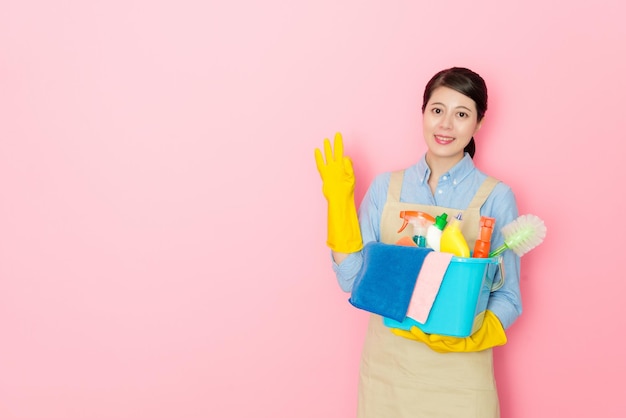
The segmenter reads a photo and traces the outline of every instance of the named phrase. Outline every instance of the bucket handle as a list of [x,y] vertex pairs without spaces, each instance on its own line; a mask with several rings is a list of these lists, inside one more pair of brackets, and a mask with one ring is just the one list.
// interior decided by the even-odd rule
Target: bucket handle
[[505,279],[505,273],[503,261],[502,255],[498,256],[498,269],[500,272],[500,280],[496,283],[492,284],[491,290],[489,291],[494,292],[500,289],[504,285]]

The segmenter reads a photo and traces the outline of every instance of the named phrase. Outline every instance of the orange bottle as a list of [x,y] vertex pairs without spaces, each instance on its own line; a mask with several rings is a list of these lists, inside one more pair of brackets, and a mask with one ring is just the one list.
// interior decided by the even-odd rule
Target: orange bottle
[[485,216],[481,216],[480,223],[480,227],[479,236],[476,241],[473,253],[473,258],[488,258],[490,249],[491,238],[493,230],[495,223],[495,219],[490,217]]

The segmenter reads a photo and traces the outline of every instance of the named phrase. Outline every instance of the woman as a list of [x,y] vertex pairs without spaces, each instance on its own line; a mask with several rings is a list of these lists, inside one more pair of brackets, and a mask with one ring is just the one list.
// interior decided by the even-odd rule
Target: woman
[[[454,67],[437,73],[426,86],[422,104],[423,134],[428,150],[416,164],[401,171],[378,175],[371,184],[360,206],[358,218],[354,202],[354,177],[351,161],[344,155],[340,133],[335,138],[334,153],[328,140],[324,141],[325,161],[320,150],[316,150],[316,162],[323,180],[323,191],[328,201],[328,244],[332,251],[333,267],[342,290],[350,292],[355,278],[363,263],[362,251],[363,243],[374,241],[393,243],[398,239],[397,232],[402,221],[398,215],[401,210],[421,210],[435,216],[444,212],[450,214],[463,213],[463,233],[472,249],[477,236],[480,216],[492,216],[500,227],[516,219],[518,214],[515,198],[510,187],[476,169],[472,159],[475,149],[474,135],[480,130],[487,107],[487,90],[484,80],[470,69]],[[519,285],[520,259],[511,250],[503,254],[503,263],[506,279],[502,287],[491,294],[482,327],[470,337],[460,338],[425,334],[415,327],[408,331],[387,328],[379,315],[371,315],[362,355],[359,386],[358,416],[362,418],[425,417],[484,418],[499,417],[499,406],[493,370],[492,347],[506,343],[505,331],[521,313],[521,299]],[[495,228],[492,237],[493,249],[504,242],[500,228]]]

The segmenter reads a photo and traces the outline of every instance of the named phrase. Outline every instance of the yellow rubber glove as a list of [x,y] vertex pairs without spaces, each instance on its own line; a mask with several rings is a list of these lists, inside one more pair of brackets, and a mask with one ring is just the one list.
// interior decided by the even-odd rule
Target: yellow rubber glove
[[315,158],[318,170],[323,182],[323,193],[328,202],[328,227],[327,244],[334,251],[342,253],[349,253],[356,252],[362,249],[363,245],[354,198],[355,178],[351,160],[343,155],[343,146],[341,133],[336,133],[334,141],[334,154],[328,139],[324,139],[324,148],[325,160],[319,149],[315,149]]
[[426,334],[418,328],[414,326],[409,331],[393,328],[390,330],[395,334],[410,339],[422,342],[426,344],[433,350],[441,353],[456,352],[473,352],[480,351],[497,346],[503,345],[508,341],[504,330],[498,318],[491,311],[487,310],[481,327],[475,333],[468,337],[464,338],[445,336],[433,334]]

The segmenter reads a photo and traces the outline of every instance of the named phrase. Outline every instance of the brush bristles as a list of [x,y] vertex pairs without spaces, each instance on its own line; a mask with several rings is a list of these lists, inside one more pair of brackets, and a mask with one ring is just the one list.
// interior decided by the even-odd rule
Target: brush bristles
[[538,217],[534,215],[528,214],[520,216],[512,222],[504,226],[501,231],[505,239],[506,246],[513,251],[520,257],[540,244],[541,244],[546,234],[546,228],[544,222]]

